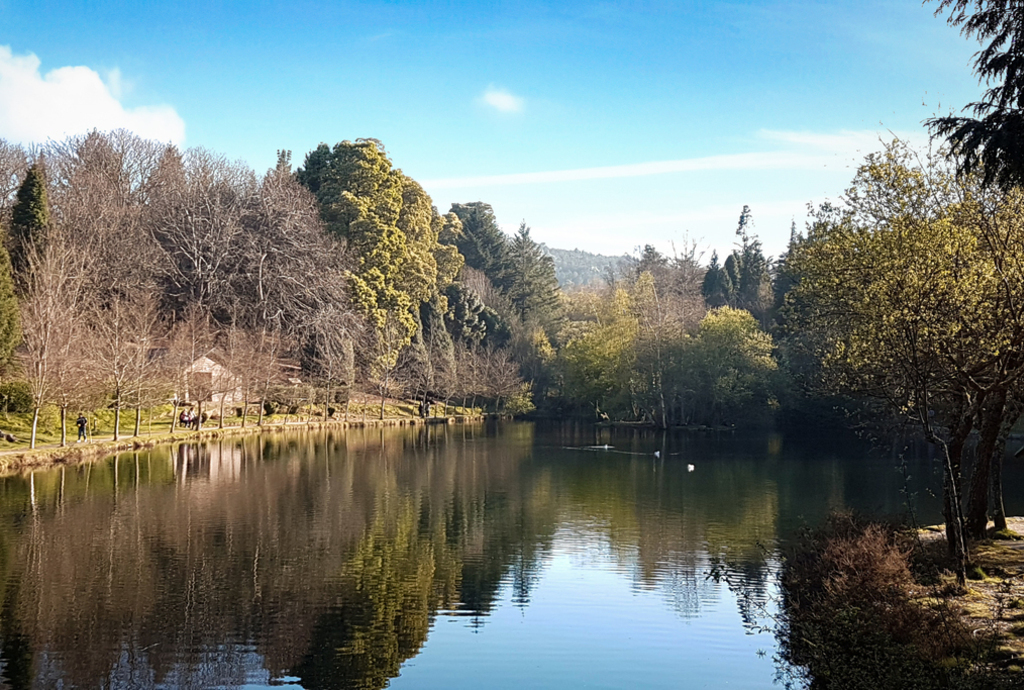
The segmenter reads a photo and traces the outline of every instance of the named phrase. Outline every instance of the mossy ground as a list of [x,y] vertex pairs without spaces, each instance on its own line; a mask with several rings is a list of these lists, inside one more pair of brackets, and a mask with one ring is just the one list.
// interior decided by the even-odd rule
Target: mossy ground
[[[953,573],[940,569],[934,579],[910,594],[913,600],[931,608],[944,608],[961,619],[972,630],[975,639],[988,639],[991,644],[991,661],[1006,670],[1024,668],[1024,543],[1019,535],[1024,532],[1024,518],[1008,518],[1009,528],[1007,532],[990,531],[990,539],[972,544],[970,548],[971,562],[966,590],[957,587]],[[920,530],[920,543],[916,555],[918,563],[941,563],[945,557],[946,547],[941,526]]]

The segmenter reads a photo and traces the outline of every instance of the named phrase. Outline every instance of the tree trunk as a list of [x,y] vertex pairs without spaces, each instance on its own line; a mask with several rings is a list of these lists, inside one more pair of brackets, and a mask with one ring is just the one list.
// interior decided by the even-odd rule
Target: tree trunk
[[386,396],[382,395],[381,399],[380,410],[380,419],[383,420],[385,413],[385,406]]
[[134,437],[138,437],[140,433],[141,423],[141,405],[137,405],[135,409],[135,418],[133,434]]
[[222,394],[222,398],[220,404],[220,410],[219,415],[218,428],[224,428],[224,415],[226,399],[226,394]]
[[1003,499],[1002,480],[1003,457],[1005,452],[1005,438],[1002,443],[998,443],[991,458],[991,483],[993,507],[993,514],[994,530],[999,531],[1004,531],[1008,529]]
[[996,444],[993,450],[991,460],[991,481],[994,527],[996,531],[1008,530],[1003,498],[1002,479],[1002,470],[1006,444],[1013,427],[1019,418],[1021,408],[1020,403],[1015,400],[1011,399],[1007,405]]
[[115,402],[114,415],[114,425],[113,440],[118,441],[120,437],[119,434],[120,414],[121,410],[120,405],[120,400],[116,398]]
[[967,535],[974,540],[984,540],[988,519],[987,513],[990,484],[990,471],[994,450],[1000,431],[1006,399],[1005,391],[996,394],[989,405],[984,406],[979,430],[980,434],[976,455],[975,464],[973,469],[967,507],[966,524]]
[[66,415],[67,410],[66,406],[62,406],[60,414],[61,431],[61,435],[60,446],[65,448],[67,445]]
[[961,499],[961,469],[963,448],[974,422],[969,418],[960,420],[949,443],[939,443],[944,455],[944,479],[943,492],[947,542],[949,551],[954,563],[958,583],[962,588],[966,583],[967,551],[964,532],[965,524]]
[[34,449],[36,446],[37,430],[40,407],[35,405],[34,410],[30,441],[30,449]]
[[170,433],[173,434],[175,433],[176,427],[178,420],[178,401],[176,397],[172,404],[172,416],[171,420]]

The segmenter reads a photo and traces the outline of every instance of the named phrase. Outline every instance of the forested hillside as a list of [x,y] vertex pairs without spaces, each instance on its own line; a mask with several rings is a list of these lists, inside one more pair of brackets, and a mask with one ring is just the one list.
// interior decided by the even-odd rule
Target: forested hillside
[[563,290],[575,287],[596,287],[604,281],[615,278],[633,259],[627,255],[617,256],[608,256],[575,249],[570,250],[551,248],[541,243],[542,250],[553,258],[555,267],[556,277]]

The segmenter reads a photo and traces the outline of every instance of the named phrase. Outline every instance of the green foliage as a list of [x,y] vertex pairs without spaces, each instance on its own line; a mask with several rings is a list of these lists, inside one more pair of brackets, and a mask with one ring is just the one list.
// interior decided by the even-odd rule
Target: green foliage
[[[848,194],[849,208],[843,212],[828,206],[820,208],[809,236],[786,261],[801,277],[787,300],[788,318],[811,337],[824,365],[824,382],[828,387],[872,394],[915,416],[924,404],[954,403],[965,392],[963,374],[996,373],[1000,361],[1021,346],[1011,305],[1022,297],[1024,266],[1015,256],[992,256],[989,244],[979,233],[982,205],[947,202],[953,178],[939,170],[914,166],[909,152],[898,146],[867,159]],[[1024,225],[1017,219],[1024,200],[1015,194],[1003,201],[987,219],[1007,249],[1024,244]]]
[[28,413],[33,411],[33,397],[31,389],[27,383],[23,381],[12,381],[0,384],[0,408],[11,413]]
[[760,242],[752,232],[753,225],[751,209],[744,205],[739,219],[736,234],[740,239],[740,246],[727,256],[723,265],[719,266],[718,254],[714,252],[700,288],[708,307],[729,306],[746,310],[752,313],[762,325],[767,326],[773,301],[771,273],[771,261],[764,256]]
[[297,179],[313,192],[320,204],[322,218],[331,231],[345,238],[356,257],[357,266],[348,274],[352,303],[366,316],[373,327],[376,342],[370,367],[379,375],[395,368],[401,350],[410,343],[418,328],[416,314],[421,304],[436,298],[453,281],[462,265],[462,257],[453,248],[439,244],[439,236],[460,236],[462,226],[455,215],[441,217],[420,185],[393,167],[380,142],[373,140],[342,141],[330,149],[323,144],[307,155],[304,166],[296,172]]
[[560,335],[565,343],[557,359],[563,376],[563,394],[574,407],[620,419],[642,419],[664,426],[672,424],[694,424],[713,425],[765,419],[777,408],[778,375],[771,336],[762,330],[750,312],[726,307],[713,310],[701,320],[694,334],[687,333],[686,322],[679,318],[680,303],[658,286],[652,273],[644,271],[628,288],[621,286],[605,299],[571,295],[567,307],[569,322]]
[[488,332],[484,313],[486,308],[474,291],[459,283],[453,283],[446,288],[445,294],[448,308],[444,318],[453,338],[469,343],[480,343]]
[[632,313],[629,294],[620,288],[615,290],[609,302],[595,305],[595,321],[582,326],[582,332],[570,339],[561,350],[561,360],[564,376],[563,390],[566,397],[578,406],[596,413],[604,409],[619,410],[629,407],[628,382],[634,359],[634,346],[638,325]]
[[453,238],[459,251],[465,258],[467,266],[482,271],[499,291],[507,289],[512,278],[512,266],[508,237],[500,230],[491,205],[481,202],[474,202],[465,204],[453,204],[450,211],[461,221],[461,233]]
[[516,416],[525,415],[533,412],[536,408],[533,401],[532,389],[529,383],[522,383],[516,392],[505,399],[503,411],[507,414]]
[[561,299],[561,293],[555,274],[553,259],[544,253],[543,249],[530,237],[530,231],[524,221],[513,239],[509,248],[509,262],[512,270],[506,293],[523,322],[535,322],[546,326],[550,333],[555,331]]
[[702,294],[709,306],[713,308],[728,305],[735,301],[735,291],[730,274],[720,266],[717,251],[713,253],[702,284]]
[[9,254],[4,244],[0,241],[0,367],[8,364],[12,359],[15,349],[21,340],[20,319],[20,313],[14,285],[12,265]]
[[945,116],[930,119],[926,123],[933,133],[947,139],[957,160],[959,174],[980,173],[984,185],[995,184],[1005,189],[1024,184],[1024,109],[1020,106],[1024,100],[1024,66],[1019,47],[1024,39],[1024,17],[1016,3],[999,0],[939,0],[937,14],[950,9],[948,24],[961,28],[962,35],[974,37],[985,45],[975,54],[974,72],[981,82],[991,85],[981,99],[963,108],[972,112],[974,117]]
[[773,344],[771,336],[763,331],[749,312],[728,307],[721,307],[712,311],[701,321],[697,335],[683,352],[684,368],[694,393],[694,402],[704,413],[705,418],[715,423],[737,423],[744,414],[754,411],[765,412],[775,406],[775,373],[778,367],[772,356]]
[[28,171],[17,193],[11,216],[11,260],[15,276],[21,276],[27,268],[27,254],[31,246],[39,247],[45,238],[45,233],[50,221],[50,216],[45,174],[41,164],[36,162]]

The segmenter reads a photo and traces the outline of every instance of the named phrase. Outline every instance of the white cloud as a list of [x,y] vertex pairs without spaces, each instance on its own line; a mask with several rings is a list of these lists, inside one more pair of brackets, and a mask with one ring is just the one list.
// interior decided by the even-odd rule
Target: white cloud
[[901,135],[897,133],[866,131],[843,131],[831,134],[763,130],[758,133],[759,138],[788,145],[782,150],[744,153],[619,165],[551,171],[424,180],[423,185],[430,189],[441,189],[486,186],[500,186],[635,177],[675,173],[720,170],[816,170],[859,163],[868,152],[881,150],[883,142],[898,136],[917,146],[922,144],[920,135]]
[[487,105],[502,113],[514,114],[522,112],[525,105],[525,100],[521,97],[515,95],[505,89],[490,85],[485,90],[480,99]]
[[40,142],[86,132],[93,129],[106,130],[125,128],[143,137],[180,144],[185,140],[185,123],[171,106],[165,105],[125,108],[119,99],[123,88],[123,79],[118,69],[109,72],[105,81],[95,70],[82,66],[69,66],[51,70],[44,75],[39,72],[40,60],[33,54],[16,57],[8,46],[0,46],[0,138],[23,143]]

